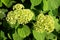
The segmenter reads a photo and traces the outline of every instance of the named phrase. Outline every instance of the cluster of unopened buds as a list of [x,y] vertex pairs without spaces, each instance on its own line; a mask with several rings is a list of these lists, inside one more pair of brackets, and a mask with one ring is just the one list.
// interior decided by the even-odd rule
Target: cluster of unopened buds
[[[15,23],[22,24],[26,24],[30,21],[31,21],[34,16],[34,13],[29,9],[24,9],[24,6],[21,4],[17,4],[13,6],[13,11],[8,12],[6,19],[10,24],[17,24]],[[50,15],[45,15],[42,13],[38,15],[36,19],[36,22],[34,24],[34,26],[33,26],[36,31],[40,32],[44,32],[45,31],[50,33],[51,32],[54,30],[54,23],[55,25],[53,17]]]
[[17,4],[13,6],[13,11],[8,12],[6,19],[10,24],[17,24],[15,23],[22,24],[26,24],[30,21],[31,21],[34,15],[34,13],[29,9],[24,9],[24,6],[21,4]]
[[41,15],[40,13],[36,19],[36,23],[34,25],[35,30],[39,32],[43,33],[44,31],[49,33],[53,31],[54,29],[54,20],[52,16],[50,15],[44,15],[42,12]]

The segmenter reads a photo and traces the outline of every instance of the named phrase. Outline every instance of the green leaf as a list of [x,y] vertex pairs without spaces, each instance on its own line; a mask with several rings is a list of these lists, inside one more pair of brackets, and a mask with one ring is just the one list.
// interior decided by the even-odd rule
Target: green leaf
[[0,31],[0,40],[6,40],[6,38],[3,31]]
[[15,4],[15,1],[9,0],[1,0],[1,1],[5,6],[9,8],[10,7],[11,7],[14,2]]
[[5,14],[0,11],[0,19],[1,19],[5,17]]
[[18,26],[19,28],[19,24],[17,23],[13,24],[9,24],[11,28],[13,28],[17,29]]
[[23,40],[17,33],[16,31],[13,35],[13,40]]
[[56,10],[50,10],[48,14],[56,17],[58,14],[58,9],[54,9]]
[[21,0],[22,2],[23,4],[25,0]]
[[32,19],[33,20],[35,20],[35,14]]
[[5,16],[5,12],[9,11],[6,9],[0,9],[0,19],[3,19]]
[[45,11],[49,10],[53,10],[59,7],[60,1],[60,0],[43,0],[43,10]]
[[45,38],[46,33],[41,33],[34,30],[33,29],[33,34],[36,40],[44,40]]
[[50,10],[50,12],[48,14],[53,16],[54,18],[55,25],[55,29],[58,33],[60,30],[60,24],[58,22],[60,21],[56,18],[57,14],[57,11],[55,10],[56,11]]
[[58,9],[54,9],[56,10],[52,10],[53,14],[53,16],[57,16],[58,14]]
[[35,6],[39,5],[42,1],[43,0],[30,0],[31,4],[32,4],[31,7],[32,8]]
[[60,30],[60,24],[57,22],[60,20],[56,19],[55,20],[55,29],[58,33]]
[[49,10],[48,6],[48,2],[45,0],[43,0],[43,9],[44,11],[48,11]]
[[53,16],[52,10],[50,10],[48,14],[52,16]]
[[57,40],[57,36],[52,33],[46,35],[46,40]]
[[0,7],[2,7],[2,3],[1,0],[0,1]]
[[9,11],[6,9],[0,9],[0,11],[4,12],[4,13]]
[[25,24],[22,28],[18,28],[18,33],[20,37],[25,38],[27,36],[29,36],[30,32],[30,30],[28,26],[26,25]]

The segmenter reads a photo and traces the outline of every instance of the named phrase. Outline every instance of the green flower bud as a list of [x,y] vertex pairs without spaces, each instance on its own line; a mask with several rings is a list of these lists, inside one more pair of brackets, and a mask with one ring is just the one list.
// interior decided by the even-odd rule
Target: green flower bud
[[31,19],[32,21],[33,15],[34,17],[34,13],[30,10],[28,9],[24,9],[22,10],[18,10],[10,11],[7,16],[6,20],[11,24],[15,24],[17,22],[19,24],[25,24],[29,22]]
[[10,24],[15,24],[16,22],[15,15],[13,11],[9,11],[11,12],[8,12],[6,19]]
[[27,9],[23,9],[22,11],[18,11],[18,16],[19,14],[18,19],[19,20],[17,20],[19,24],[25,24],[29,22],[31,19],[32,21],[32,19],[34,15],[34,14],[31,10]]
[[21,9],[25,7],[21,4],[17,4],[13,6],[13,10],[17,9]]
[[37,18],[36,19],[37,21],[34,25],[35,30],[37,30],[39,32],[44,32],[45,31],[49,33],[53,31],[54,29],[54,21],[53,17],[49,15],[39,14]]
[[[33,17],[34,17],[34,13],[30,9],[21,9],[21,8],[23,8],[23,5],[22,4],[17,4],[13,7],[15,9],[16,8],[16,10],[13,11],[11,11],[8,14],[6,19],[10,24],[15,24],[15,23],[18,23],[18,24],[27,24],[30,20],[32,20]],[[17,6],[19,6],[17,7]],[[16,6],[16,7],[15,6]],[[20,8],[20,9],[19,9]]]

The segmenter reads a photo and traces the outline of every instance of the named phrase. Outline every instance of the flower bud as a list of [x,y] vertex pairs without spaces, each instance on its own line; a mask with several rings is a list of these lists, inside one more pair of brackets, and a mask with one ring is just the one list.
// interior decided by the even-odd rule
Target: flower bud
[[31,10],[27,9],[23,9],[19,15],[21,16],[18,16],[18,20],[17,20],[19,24],[25,24],[29,22],[31,19],[32,21],[32,19],[34,15],[34,14]]
[[8,12],[6,19],[10,24],[15,24],[16,23],[16,19],[15,18],[14,19],[15,15],[13,11],[9,11],[11,12]]
[[21,4],[17,4],[13,6],[13,10],[17,9],[21,9],[25,7]]
[[45,31],[50,33],[51,32],[54,30],[54,21],[53,17],[49,15],[39,14],[37,18],[35,19],[37,20],[35,24],[34,25],[35,30],[37,30],[39,32],[44,32]]

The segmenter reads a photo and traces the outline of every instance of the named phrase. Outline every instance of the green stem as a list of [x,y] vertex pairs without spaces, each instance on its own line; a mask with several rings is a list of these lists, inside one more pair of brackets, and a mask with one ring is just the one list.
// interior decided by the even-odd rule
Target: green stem
[[15,26],[15,31],[19,25],[18,22]]

